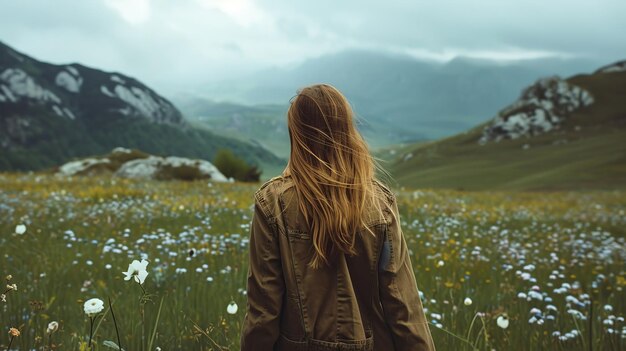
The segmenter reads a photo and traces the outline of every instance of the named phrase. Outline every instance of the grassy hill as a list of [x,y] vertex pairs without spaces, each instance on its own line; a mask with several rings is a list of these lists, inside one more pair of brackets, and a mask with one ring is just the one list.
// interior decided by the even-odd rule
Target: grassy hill
[[625,189],[626,183],[626,72],[617,72],[574,76],[566,81],[589,91],[593,96],[595,101],[592,105],[573,112],[558,129],[544,134],[482,144],[478,142],[487,123],[478,126],[464,133],[445,139],[403,148],[403,152],[388,167],[397,182],[403,186],[426,188],[449,188],[473,190],[500,189],[529,190],[586,189]]

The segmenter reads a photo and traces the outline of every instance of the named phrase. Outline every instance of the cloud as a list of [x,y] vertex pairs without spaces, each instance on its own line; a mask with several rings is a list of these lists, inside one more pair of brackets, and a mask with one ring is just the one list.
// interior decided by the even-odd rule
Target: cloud
[[409,54],[424,59],[447,60],[459,55],[506,60],[551,57],[587,57],[609,62],[623,57],[626,53],[626,45],[621,37],[626,31],[626,23],[620,16],[626,12],[626,2],[615,0],[576,1],[498,0],[436,1],[414,0],[329,0],[307,1],[275,0],[192,0],[178,1],[156,0],[59,0],[51,1],[21,0],[3,2],[0,6],[0,39],[15,48],[40,59],[57,63],[78,62],[107,70],[120,71],[160,87],[168,88],[224,79],[265,67],[293,64],[308,58],[349,49],[367,49]]
[[150,16],[150,0],[105,0],[104,3],[108,6],[117,11],[122,18],[128,22],[132,24],[140,24],[145,22]]

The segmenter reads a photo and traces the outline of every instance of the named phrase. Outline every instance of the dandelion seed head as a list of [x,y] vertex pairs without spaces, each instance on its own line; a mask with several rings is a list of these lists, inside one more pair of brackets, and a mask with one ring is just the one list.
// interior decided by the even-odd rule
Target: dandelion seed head
[[238,308],[237,304],[233,301],[232,301],[228,304],[227,309],[227,313],[233,315],[237,313],[238,309]]
[[51,334],[57,331],[59,327],[59,326],[58,322],[54,321],[51,321],[48,325],[46,332],[47,334]]
[[27,229],[25,225],[23,224],[18,224],[15,229],[15,233],[19,235],[23,235],[26,231]]
[[84,304],[84,311],[87,316],[92,317],[103,311],[104,307],[104,303],[101,299],[95,298],[94,298],[87,300]]

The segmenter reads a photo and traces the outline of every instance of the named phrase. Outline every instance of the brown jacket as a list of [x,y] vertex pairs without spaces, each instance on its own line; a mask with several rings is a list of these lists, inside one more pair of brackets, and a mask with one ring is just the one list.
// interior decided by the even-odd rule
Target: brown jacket
[[400,227],[398,211],[394,195],[385,187],[376,181],[383,214],[372,210],[367,216],[368,227],[372,229],[375,235],[365,230],[358,234],[356,247],[358,254],[354,256],[340,254],[327,266],[315,269],[308,266],[314,250],[308,228],[298,209],[297,196],[290,177],[277,177],[264,184],[255,194],[255,210],[251,228],[247,310],[241,338],[241,350],[250,351],[305,351],[348,350],[352,351],[435,350],[419,296],[405,240]]

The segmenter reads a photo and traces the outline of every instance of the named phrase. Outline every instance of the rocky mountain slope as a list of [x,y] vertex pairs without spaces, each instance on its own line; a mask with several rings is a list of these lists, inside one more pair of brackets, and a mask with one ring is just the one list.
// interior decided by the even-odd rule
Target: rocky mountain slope
[[263,165],[275,165],[284,162],[267,150],[238,140],[216,135],[205,129],[198,129],[191,127],[172,103],[139,81],[123,74],[105,72],[78,64],[54,65],[39,61],[16,51],[0,42],[0,153],[0,170],[20,170],[39,169],[61,163],[75,157],[100,154],[120,145],[159,154],[172,154],[207,159],[211,159],[219,148],[229,148],[248,161]]
[[626,79],[626,60],[603,67],[592,74],[583,74],[564,79],[553,77],[542,79],[524,90],[518,100],[502,110],[486,122],[465,132],[446,139],[404,147],[390,165],[391,173],[400,184],[413,187],[433,187],[475,189],[575,189],[580,188],[609,189],[626,187]]

